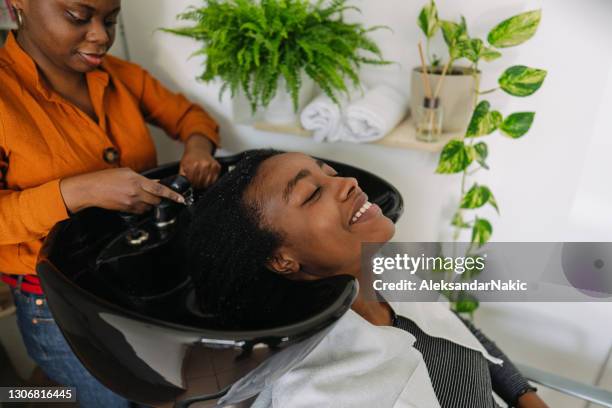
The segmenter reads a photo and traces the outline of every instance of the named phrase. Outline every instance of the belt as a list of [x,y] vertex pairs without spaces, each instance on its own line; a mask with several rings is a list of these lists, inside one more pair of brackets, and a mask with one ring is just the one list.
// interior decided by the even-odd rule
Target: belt
[[5,283],[11,287],[24,292],[33,294],[42,295],[44,294],[38,277],[33,275],[16,275],[0,274],[0,279]]

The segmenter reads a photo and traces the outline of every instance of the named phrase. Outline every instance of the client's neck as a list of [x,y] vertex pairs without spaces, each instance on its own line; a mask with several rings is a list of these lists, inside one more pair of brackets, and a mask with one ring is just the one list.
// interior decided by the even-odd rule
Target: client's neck
[[378,302],[373,300],[365,299],[361,292],[351,307],[351,308],[362,317],[373,325],[384,326],[388,326],[392,325],[392,319],[393,315],[390,306],[385,302]]
[[393,313],[390,306],[385,301],[377,301],[378,298],[376,293],[373,288],[372,282],[368,275],[358,274],[359,289],[359,293],[351,308],[357,313],[372,324],[381,326],[386,325],[392,325]]
[[393,323],[393,318],[394,314],[390,306],[384,300],[380,301],[376,291],[374,290],[373,285],[372,274],[361,274],[361,263],[356,263],[340,273],[333,274],[346,274],[354,277],[358,280],[359,286],[359,292],[356,299],[350,307],[363,318],[374,325],[383,326],[391,326]]

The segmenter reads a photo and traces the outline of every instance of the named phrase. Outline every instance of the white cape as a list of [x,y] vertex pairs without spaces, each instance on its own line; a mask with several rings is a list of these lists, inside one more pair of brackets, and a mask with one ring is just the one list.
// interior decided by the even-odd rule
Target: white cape
[[[353,311],[349,310],[339,321],[325,330],[272,356],[261,365],[236,383],[224,397],[219,400],[217,407],[223,407],[243,401],[258,395],[251,408],[290,408],[323,407],[346,408],[376,407],[387,408],[435,408],[439,407],[422,355],[412,346],[415,341],[415,337],[403,330],[388,326],[374,326]],[[500,364],[500,360],[489,355],[477,339],[449,309],[444,303],[431,303],[389,302],[395,312],[412,320],[426,333],[432,336],[445,338],[465,347],[481,352],[489,361]]]
[[293,408],[320,407],[349,408],[375,407],[412,408],[439,408],[422,355],[412,345],[416,339],[406,331],[387,326],[374,326],[350,309],[339,321],[321,335],[317,335],[276,354],[233,386],[225,397],[218,402],[219,407],[239,402],[259,393],[251,408],[270,408],[289,407]]

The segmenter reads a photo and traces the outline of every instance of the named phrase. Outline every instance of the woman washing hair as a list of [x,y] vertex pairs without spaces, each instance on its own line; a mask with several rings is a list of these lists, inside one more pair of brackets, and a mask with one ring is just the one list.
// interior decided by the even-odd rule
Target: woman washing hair
[[[527,407],[547,407],[501,351],[471,324],[463,322],[473,339],[483,351],[466,347],[451,340],[430,335],[414,321],[396,313],[387,302],[366,301],[367,280],[360,273],[361,242],[387,242],[394,235],[394,225],[376,205],[368,202],[356,179],[341,177],[328,164],[299,153],[281,153],[273,151],[258,151],[244,158],[234,169],[219,180],[196,205],[186,237],[187,254],[202,311],[219,316],[223,325],[229,328],[265,327],[289,321],[291,311],[279,308],[293,281],[314,280],[342,274],[351,275],[360,281],[360,293],[352,306],[353,311],[373,325],[394,327],[408,332],[416,338],[414,346],[423,356],[435,394],[442,407],[496,407],[492,393],[496,391],[510,406]],[[495,358],[503,360],[503,365],[492,363]],[[459,319],[451,314],[450,319]]]
[[155,147],[146,124],[156,125],[186,145],[179,170],[197,187],[205,187],[217,178],[220,168],[212,154],[219,141],[217,123],[201,107],[170,91],[138,65],[106,55],[113,44],[121,5],[121,0],[9,0],[19,28],[10,33],[5,44],[0,50],[0,278],[11,286],[17,309],[17,322],[29,354],[52,380],[63,385],[76,387],[76,397],[81,406],[89,408],[128,407],[129,402],[105,388],[83,367],[69,347],[52,317],[35,271],[36,259],[45,237],[56,223],[85,208],[96,207],[133,213],[144,213],[165,198],[181,202],[182,197],[170,189],[137,173],[157,166]]

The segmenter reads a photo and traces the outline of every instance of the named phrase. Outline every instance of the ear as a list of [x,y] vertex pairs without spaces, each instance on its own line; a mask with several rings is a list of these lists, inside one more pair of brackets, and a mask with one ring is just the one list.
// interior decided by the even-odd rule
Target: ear
[[274,253],[271,257],[269,257],[266,263],[267,268],[271,270],[272,272],[289,277],[289,275],[295,274],[300,271],[300,264],[292,257],[288,254],[281,250]]

